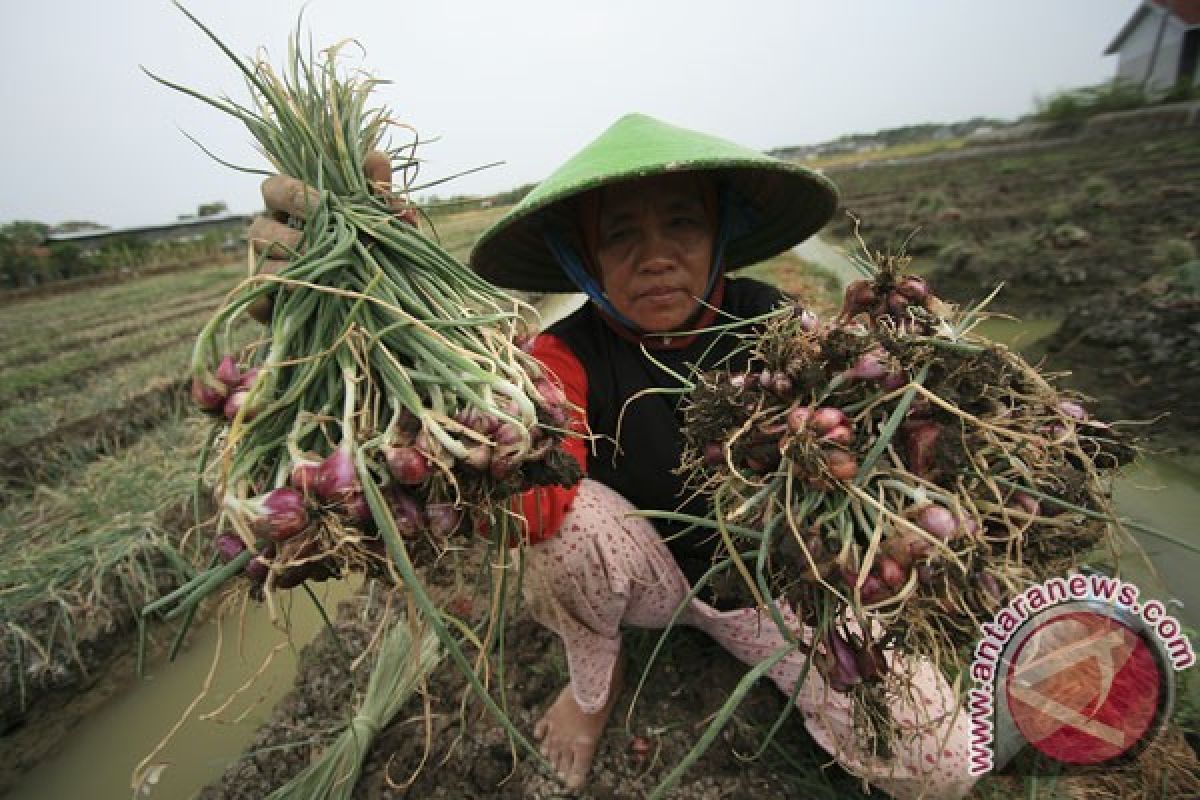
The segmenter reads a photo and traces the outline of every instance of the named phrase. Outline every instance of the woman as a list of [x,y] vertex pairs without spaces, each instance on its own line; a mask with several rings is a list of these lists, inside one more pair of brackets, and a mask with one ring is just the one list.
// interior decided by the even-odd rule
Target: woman
[[[472,254],[471,266],[495,285],[532,292],[585,292],[588,304],[534,340],[534,355],[559,379],[570,401],[583,411],[576,424],[593,436],[566,440],[588,477],[575,487],[535,489],[521,499],[527,526],[525,595],[535,618],[563,638],[571,680],[534,728],[542,750],[570,788],[584,786],[597,746],[622,686],[621,626],[664,628],[711,563],[717,545],[700,532],[681,535],[683,526],[630,515],[637,510],[707,514],[703,500],[685,494],[682,477],[675,473],[683,450],[678,395],[652,391],[679,388],[678,375],[720,364],[735,370],[746,365],[735,336],[701,331],[710,325],[763,315],[788,300],[777,289],[753,280],[728,278],[726,273],[780,253],[818,231],[837,209],[836,189],[818,174],[724,141],[637,115],[625,116],[557,171],[480,238]],[[796,701],[815,740],[853,773],[898,797],[960,797],[968,790],[966,717],[933,665],[921,663],[912,689],[892,705],[905,735],[886,762],[863,753],[855,737],[847,697],[828,690],[815,670],[809,671]],[[740,660],[754,665],[785,643],[772,619],[752,609],[718,610],[716,597],[688,602],[678,621],[702,629]],[[276,175],[262,186],[267,208],[300,218],[311,203],[307,188],[290,178]],[[293,247],[300,233],[268,218],[258,218],[248,234],[256,249],[269,251],[273,241]],[[795,653],[767,673],[790,696],[807,659]],[[391,181],[387,156],[372,153],[365,164],[369,177],[385,190]],[[809,634],[786,607],[782,616],[807,641]]]
[[[536,619],[562,637],[571,679],[534,729],[543,751],[570,788],[583,787],[599,740],[621,688],[621,625],[664,628],[693,585],[711,565],[716,548],[711,538],[659,519],[630,516],[635,510],[707,513],[701,498],[688,497],[676,468],[683,448],[678,394],[645,391],[680,387],[676,376],[718,365],[739,368],[736,336],[700,330],[716,323],[759,316],[786,301],[780,291],[754,280],[726,278],[726,273],[782,252],[816,232],[835,213],[837,190],[821,175],[714,138],[634,114],[623,118],[553,174],[479,239],[470,263],[482,276],[501,287],[538,292],[583,291],[590,302],[534,340],[534,355],[560,379],[569,400],[580,407],[592,440],[574,439],[573,452],[589,476],[575,487],[535,489],[522,499],[528,526],[526,598]],[[921,664],[913,692],[895,701],[896,717],[907,735],[887,762],[861,752],[853,732],[848,702],[811,671],[796,700],[815,739],[850,771],[898,797],[958,797],[969,789],[966,718],[933,665]],[[682,623],[701,628],[744,663],[757,663],[785,642],[772,620],[751,609],[720,611],[708,603],[692,599],[681,614]],[[789,694],[806,662],[798,653],[780,662],[767,674]],[[787,609],[784,616],[797,632],[804,628]]]

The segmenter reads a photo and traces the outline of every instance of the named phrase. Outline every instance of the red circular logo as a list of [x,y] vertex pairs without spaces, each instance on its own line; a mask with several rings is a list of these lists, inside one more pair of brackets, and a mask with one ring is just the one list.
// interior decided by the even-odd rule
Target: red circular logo
[[1079,765],[1095,765],[1123,756],[1146,737],[1158,714],[1164,678],[1159,661],[1143,637],[1119,621],[1099,613],[1080,610],[1059,615],[1035,627],[1016,648],[1003,682],[1013,722],[1024,738],[1039,751],[1060,762]]

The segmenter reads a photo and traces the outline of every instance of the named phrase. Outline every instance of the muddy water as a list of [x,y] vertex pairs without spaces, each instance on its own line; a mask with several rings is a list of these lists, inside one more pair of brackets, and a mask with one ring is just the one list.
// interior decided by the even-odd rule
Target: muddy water
[[[152,762],[167,765],[148,798],[188,798],[215,778],[248,746],[253,733],[293,684],[298,651],[324,626],[319,613],[306,595],[295,591],[280,610],[290,621],[290,637],[272,625],[265,606],[249,604],[243,622],[236,613],[219,624],[213,620],[196,632],[188,648],[172,663],[161,660],[148,666],[146,677],[77,726],[56,755],[38,765],[6,796],[15,800],[56,800],[63,798],[125,799],[131,797],[130,778],[134,769],[173,728],[205,685],[220,638],[219,658],[209,692]],[[350,596],[354,587],[348,582],[328,582],[316,591],[331,617],[338,602]],[[200,718],[233,697],[231,704],[211,721]],[[239,688],[249,684],[249,688],[238,694]]]

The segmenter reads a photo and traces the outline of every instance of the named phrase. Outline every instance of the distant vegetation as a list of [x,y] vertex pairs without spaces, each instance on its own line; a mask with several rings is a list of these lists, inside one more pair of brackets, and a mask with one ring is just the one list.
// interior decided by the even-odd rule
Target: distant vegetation
[[1002,126],[1008,123],[995,118],[977,117],[964,121],[946,124],[928,123],[881,130],[874,133],[862,133],[848,134],[827,142],[809,145],[787,146],[768,151],[770,155],[789,160],[811,160],[846,154],[862,154],[895,149],[910,149],[915,146],[923,146],[929,143],[959,141],[978,130]]
[[1112,81],[1100,85],[1076,88],[1056,93],[1045,99],[1038,99],[1033,117],[1036,121],[1058,124],[1070,124],[1079,123],[1094,115],[1200,99],[1200,88],[1186,82],[1180,83],[1166,93],[1149,93],[1136,83]]
[[425,213],[434,217],[466,211],[477,210],[514,205],[519,202],[535,188],[537,184],[531,183],[492,195],[453,195],[444,198],[436,194],[432,194],[418,198],[418,204]]

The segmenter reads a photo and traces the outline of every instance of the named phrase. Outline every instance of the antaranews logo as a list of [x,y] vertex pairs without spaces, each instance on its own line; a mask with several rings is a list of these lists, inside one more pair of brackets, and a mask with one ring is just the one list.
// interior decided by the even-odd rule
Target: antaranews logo
[[1131,755],[1155,736],[1166,722],[1174,700],[1175,673],[1196,663],[1192,647],[1180,624],[1157,599],[1139,604],[1140,589],[1131,583],[1100,574],[1075,574],[1033,586],[1012,599],[983,629],[971,666],[968,705],[971,728],[970,774],[978,776],[1003,766],[1028,744],[1047,757],[1068,765],[1097,765]]

